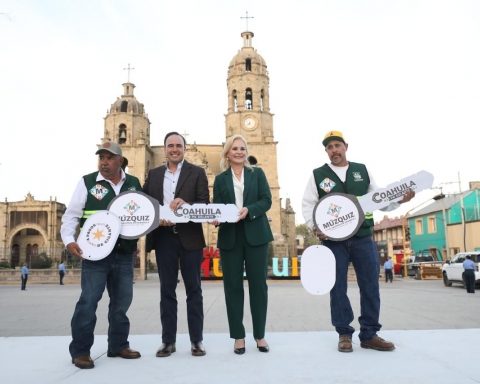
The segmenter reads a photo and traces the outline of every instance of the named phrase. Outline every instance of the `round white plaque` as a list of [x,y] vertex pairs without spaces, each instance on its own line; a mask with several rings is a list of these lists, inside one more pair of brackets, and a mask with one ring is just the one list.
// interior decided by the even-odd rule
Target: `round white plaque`
[[140,191],[126,191],[115,197],[110,203],[108,207],[109,211],[117,215],[121,223],[120,237],[126,239],[136,239],[152,231],[158,227],[159,223],[159,202],[153,198]]
[[80,233],[77,242],[82,252],[82,257],[87,260],[95,261],[103,259],[111,253],[119,236],[121,224],[119,218],[111,212],[102,210],[93,214],[87,219],[83,225]]
[[330,240],[338,241],[345,240],[355,235],[362,224],[364,220],[364,214],[356,197],[355,196],[341,193],[329,193],[320,200],[315,207],[313,213],[313,220],[316,228]]

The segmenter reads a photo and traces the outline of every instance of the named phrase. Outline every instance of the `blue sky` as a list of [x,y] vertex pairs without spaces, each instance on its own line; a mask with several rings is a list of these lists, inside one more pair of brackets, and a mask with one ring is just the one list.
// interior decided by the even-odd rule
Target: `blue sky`
[[[282,198],[290,198],[301,223],[301,197],[311,170],[328,160],[320,142],[325,132],[334,129],[342,130],[349,144],[349,160],[367,163],[378,185],[384,185],[424,169],[434,174],[434,184],[452,192],[467,188],[467,181],[480,180],[478,161],[480,82],[480,2],[473,0],[374,0],[355,1],[299,0],[295,1],[261,0],[188,0],[138,1],[114,0],[4,0],[0,5],[0,108],[1,116],[0,131],[4,138],[0,142],[0,199],[22,200],[29,191],[40,200],[55,197],[67,204],[78,178],[96,168],[95,149],[103,134],[103,119],[111,105],[121,93],[128,74],[123,70],[129,62],[134,68],[130,80],[136,84],[135,94],[144,105],[151,121],[151,143],[158,146],[167,130],[189,132],[188,141],[200,143],[221,143],[225,136],[224,117],[227,107],[226,77],[229,62],[243,44],[239,34],[247,27],[241,17],[247,9],[252,17],[248,26],[255,34],[253,45],[267,62],[270,78],[270,106],[274,116],[275,137],[278,142],[279,179]],[[427,199],[437,191],[428,191],[417,197],[404,211]]]

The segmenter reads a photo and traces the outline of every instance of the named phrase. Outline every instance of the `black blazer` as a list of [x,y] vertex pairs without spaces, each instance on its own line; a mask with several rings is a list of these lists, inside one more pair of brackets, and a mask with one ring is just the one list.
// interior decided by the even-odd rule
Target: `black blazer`
[[[250,169],[245,167],[244,170],[244,183],[243,206],[249,209],[247,217],[243,220],[246,240],[249,245],[254,246],[265,244],[273,240],[273,237],[266,213],[271,207],[272,201],[271,192],[265,175],[262,169],[258,167],[254,167]],[[235,196],[231,168],[230,168],[216,176],[214,183],[213,196],[213,203],[235,204]],[[239,223],[221,223],[219,229],[217,246],[221,249],[232,249],[235,245],[235,226]]]
[[[209,203],[209,197],[208,180],[204,169],[200,167],[184,161],[181,170],[175,192],[175,198],[179,197],[189,204],[200,203]],[[188,250],[195,250],[205,247],[205,240],[201,223],[190,223],[180,223],[176,225],[179,238],[183,247]],[[156,199],[163,205],[163,186],[166,164],[149,171],[143,187],[142,191]],[[155,244],[159,231],[165,230],[165,227],[159,227],[148,234],[146,240],[146,251],[149,252],[155,248]]]

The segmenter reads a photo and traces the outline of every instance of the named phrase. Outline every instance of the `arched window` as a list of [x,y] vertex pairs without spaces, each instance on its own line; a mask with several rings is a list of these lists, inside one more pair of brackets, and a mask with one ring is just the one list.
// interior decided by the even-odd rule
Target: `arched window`
[[232,94],[233,104],[233,108],[234,112],[236,112],[238,111],[238,107],[237,92],[236,90],[233,90]]
[[28,244],[26,248],[26,262],[29,266],[31,262],[32,252],[32,245],[30,244]]
[[260,95],[260,110],[263,111],[264,109],[264,91],[262,88]]
[[252,63],[251,58],[247,58],[245,62],[245,70],[249,72],[250,72],[252,67]]
[[127,140],[126,127],[126,125],[122,123],[121,125],[120,123],[118,135],[119,139],[118,140],[119,144],[125,144]]
[[18,266],[20,262],[20,247],[18,244],[14,244],[11,248],[11,267]]
[[127,112],[128,106],[128,102],[126,101],[122,101],[121,105],[120,112]]
[[245,109],[249,110],[253,109],[253,96],[251,88],[247,88],[245,94]]

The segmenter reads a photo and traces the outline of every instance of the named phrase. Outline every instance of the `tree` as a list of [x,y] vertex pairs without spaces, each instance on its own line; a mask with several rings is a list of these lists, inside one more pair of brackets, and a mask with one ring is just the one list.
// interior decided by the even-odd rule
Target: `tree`
[[30,263],[30,268],[35,269],[43,269],[50,268],[52,265],[52,259],[44,252],[41,253],[37,255],[33,256],[32,257]]
[[319,244],[319,240],[312,230],[305,224],[301,224],[296,226],[296,234],[304,237],[304,248],[306,248],[312,245],[314,245]]

